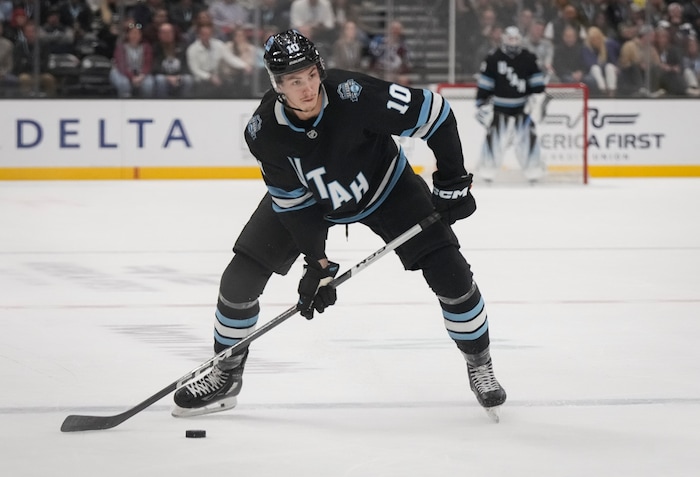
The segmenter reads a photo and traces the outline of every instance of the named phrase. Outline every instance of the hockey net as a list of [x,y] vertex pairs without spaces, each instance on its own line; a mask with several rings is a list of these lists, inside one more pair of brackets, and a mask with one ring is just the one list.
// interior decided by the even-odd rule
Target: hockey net
[[[588,116],[588,88],[583,84],[552,84],[547,86],[546,91],[549,99],[544,117],[537,118],[539,111],[533,111],[542,158],[547,168],[547,172],[541,183],[571,183],[586,184],[588,180]],[[436,85],[436,91],[448,100],[457,119],[464,150],[467,169],[474,172],[478,181],[477,164],[486,134],[484,127],[477,122],[475,101],[477,90],[476,84],[443,84]],[[527,183],[522,173],[515,157],[514,148],[510,147],[506,152],[502,167],[493,183]]]

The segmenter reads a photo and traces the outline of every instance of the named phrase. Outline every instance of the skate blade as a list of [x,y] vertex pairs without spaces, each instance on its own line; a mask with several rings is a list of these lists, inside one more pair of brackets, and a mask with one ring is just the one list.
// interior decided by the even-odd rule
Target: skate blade
[[495,423],[499,423],[500,421],[500,406],[493,406],[495,407],[490,407],[484,408],[485,411],[488,417]]
[[225,411],[234,408],[237,404],[237,398],[234,396],[229,398],[221,400],[206,406],[198,408],[183,408],[175,405],[171,411],[171,416],[178,418],[186,418],[215,413]]

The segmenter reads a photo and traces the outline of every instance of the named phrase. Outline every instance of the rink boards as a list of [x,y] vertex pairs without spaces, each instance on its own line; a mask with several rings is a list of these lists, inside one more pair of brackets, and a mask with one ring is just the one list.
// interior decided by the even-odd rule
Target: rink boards
[[[3,112],[0,119],[0,180],[87,179],[205,179],[260,178],[257,164],[247,148],[243,135],[247,123],[259,102],[255,100],[182,100],[178,101],[128,100],[44,100],[26,101],[9,100],[1,102]],[[700,137],[691,130],[698,102],[690,100],[659,99],[655,100],[591,100],[589,104],[587,138],[589,176],[594,177],[645,177],[700,176]],[[579,105],[565,102],[550,106],[549,116],[538,126],[543,154],[550,164],[564,165],[581,161],[583,138]],[[481,148],[484,132],[474,119],[475,108],[472,101],[451,99],[451,106],[457,117],[468,168],[473,166]],[[434,158],[423,141],[402,138],[400,142],[414,167],[419,170],[433,168]]]

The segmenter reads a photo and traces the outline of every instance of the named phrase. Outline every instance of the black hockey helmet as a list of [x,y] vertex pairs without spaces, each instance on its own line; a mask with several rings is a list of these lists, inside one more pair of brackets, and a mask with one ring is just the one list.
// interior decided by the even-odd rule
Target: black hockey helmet
[[317,66],[321,80],[325,80],[326,74],[324,62],[314,43],[296,30],[291,29],[268,37],[265,45],[264,62],[274,89],[279,92],[277,82],[281,76],[301,70],[313,65]]

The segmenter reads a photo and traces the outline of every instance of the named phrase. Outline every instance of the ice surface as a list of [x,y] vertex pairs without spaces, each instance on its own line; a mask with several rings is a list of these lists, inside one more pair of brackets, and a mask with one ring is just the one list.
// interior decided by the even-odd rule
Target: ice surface
[[[4,182],[0,189],[0,476],[242,476],[367,477],[663,476],[696,477],[700,466],[700,179],[643,179],[637,180],[595,180],[590,186],[477,188],[478,213],[455,226],[487,304],[496,374],[510,395],[497,425],[488,420],[469,390],[464,362],[446,334],[436,300],[417,273],[403,272],[395,255],[385,257],[340,287],[338,304],[309,323],[297,315],[253,344],[238,409],[224,413],[185,420],[171,418],[169,397],[111,430],[65,434],[58,430],[66,414],[118,414],[160,390],[210,357],[214,307],[219,277],[230,258],[232,243],[265,189],[260,181]],[[361,225],[351,225],[346,240],[344,227],[331,230],[329,256],[346,268],[375,251],[382,243]],[[294,304],[300,263],[285,277],[273,277],[262,300],[261,324]],[[185,429],[207,429],[207,439],[185,439]]]

